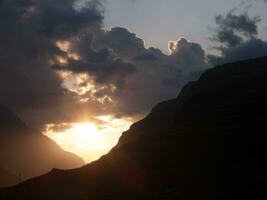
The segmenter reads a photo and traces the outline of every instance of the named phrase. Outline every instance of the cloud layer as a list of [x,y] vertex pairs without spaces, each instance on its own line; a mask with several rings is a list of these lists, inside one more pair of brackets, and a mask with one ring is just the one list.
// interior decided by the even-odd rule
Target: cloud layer
[[101,3],[95,0],[86,2],[81,8],[75,0],[60,0],[56,1],[48,0],[0,0],[0,60],[1,64],[0,73],[0,103],[8,106],[20,113],[27,121],[39,126],[46,124],[71,122],[90,119],[102,115],[114,115],[118,117],[124,116],[131,117],[142,116],[158,102],[177,96],[179,91],[188,81],[195,80],[202,71],[214,64],[263,55],[267,55],[267,47],[266,42],[259,39],[257,29],[258,18],[250,18],[247,14],[237,15],[231,12],[227,16],[216,16],[217,29],[214,38],[220,45],[216,48],[221,52],[221,56],[206,54],[201,45],[183,38],[169,42],[170,55],[166,55],[158,49],[151,47],[146,47],[145,42],[135,34],[130,32],[126,28],[116,27],[106,31],[102,26],[103,16],[103,9]]
[[[163,54],[159,49],[151,48],[146,48],[144,41],[124,28],[116,27],[109,30],[100,29],[81,36],[78,41],[70,41],[70,47],[68,51],[79,55],[79,59],[64,58],[68,62],[58,63],[53,68],[59,71],[66,71],[76,76],[82,73],[91,75],[84,80],[85,91],[88,87],[88,90],[81,96],[89,101],[93,99],[98,100],[106,110],[119,116],[144,114],[152,106],[160,101],[176,96],[179,90],[187,81],[196,79],[198,72],[208,67],[205,61],[205,53],[199,44],[194,43],[182,38],[177,41],[170,42],[172,49],[170,55]],[[90,80],[95,87],[92,91],[89,86]]]
[[[97,2],[88,3],[83,9],[77,10],[74,7],[75,0],[61,0],[57,1],[47,0],[0,0],[0,40],[1,44],[0,51],[0,60],[1,64],[0,73],[0,102],[14,109],[22,114],[27,113],[32,113],[32,118],[41,123],[47,119],[56,120],[55,112],[60,109],[59,116],[64,113],[68,113],[66,104],[73,104],[72,95],[67,93],[61,86],[61,80],[55,71],[51,69],[51,65],[57,57],[66,54],[62,50],[57,47],[56,42],[70,37],[74,37],[82,31],[96,27],[100,27],[102,22],[102,14],[97,8]],[[48,117],[45,114],[51,112]]]

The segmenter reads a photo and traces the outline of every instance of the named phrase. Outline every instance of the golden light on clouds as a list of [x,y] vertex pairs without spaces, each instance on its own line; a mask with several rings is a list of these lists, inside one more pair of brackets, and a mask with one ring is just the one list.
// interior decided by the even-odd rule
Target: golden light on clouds
[[[63,70],[58,72],[59,77],[62,79],[62,87],[73,93],[75,93],[79,102],[84,103],[88,102],[89,100],[97,102],[101,104],[111,103],[115,103],[114,99],[110,96],[117,90],[116,86],[112,84],[104,85],[100,85],[95,83],[95,78],[87,73],[75,73],[68,71],[63,71]],[[68,64],[70,60],[79,60],[80,56],[72,50],[70,41],[57,41],[56,46],[62,51],[66,53],[65,55],[61,56],[56,56],[54,61],[52,61],[51,65],[55,64],[55,63],[59,64],[63,66]]]
[[74,53],[68,53],[68,58],[73,59],[71,60],[76,60],[76,61],[80,59],[80,56],[78,54]]
[[104,95],[100,96],[96,94],[100,91],[108,91],[112,93],[116,92],[117,87],[111,84],[105,86],[101,85],[101,86],[96,84],[93,77],[92,77],[88,74],[85,73],[75,74],[71,72],[63,71],[59,71],[61,72],[57,72],[62,79],[62,87],[78,95],[79,99],[79,101],[84,103],[88,101],[90,99],[91,101],[95,101],[102,104],[107,103],[114,103],[114,100],[108,95]]
[[68,59],[76,60],[76,61],[80,59],[80,56],[76,53],[72,51],[70,47],[71,47],[71,43],[68,41],[57,41],[56,44],[57,47],[62,51],[66,53],[66,56],[56,56],[56,61],[59,62],[59,63],[65,65],[63,64],[68,64]]
[[57,56],[56,59],[58,63],[63,64],[67,64],[68,62],[67,58],[66,58],[62,56]]
[[[130,119],[119,119],[107,114],[106,116],[98,116],[90,122],[62,123],[64,124],[48,124],[44,133],[46,135],[56,142],[64,149],[74,153],[82,157],[87,163],[97,159],[111,150],[116,144],[123,131],[127,130],[130,126],[132,122]],[[117,88],[113,84],[101,85],[96,83],[95,78],[87,73],[73,73],[69,71],[63,71],[58,71],[59,76],[62,80],[62,87],[75,94],[79,102],[86,103],[89,101],[96,102],[101,104],[112,103],[117,103],[112,98],[112,94],[116,92]],[[63,66],[67,64],[71,60],[78,60],[80,59],[79,55],[72,51],[70,41],[57,41],[56,46],[62,51],[66,53],[61,56],[57,56],[54,61]]]
[[68,52],[70,48],[70,42],[68,41],[58,41],[57,40],[56,45],[61,51]]
[[[52,139],[65,150],[72,152],[80,156],[88,163],[95,160],[99,158],[103,155],[109,152],[116,144],[123,131],[128,129],[132,123],[130,119],[118,119],[109,115],[103,116],[96,117],[96,123],[90,122],[73,123],[57,124],[59,125],[51,124],[47,125],[44,134]],[[62,129],[57,129],[57,127],[63,127]],[[64,126],[66,129],[64,130]]]

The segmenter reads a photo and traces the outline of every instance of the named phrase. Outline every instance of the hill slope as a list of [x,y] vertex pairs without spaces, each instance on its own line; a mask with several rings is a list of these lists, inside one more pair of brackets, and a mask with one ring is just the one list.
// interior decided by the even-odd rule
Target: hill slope
[[0,187],[6,187],[14,185],[18,183],[19,181],[19,177],[16,176],[3,169],[0,168]]
[[14,174],[14,176],[19,177],[23,180],[31,178],[49,172],[55,167],[64,169],[68,169],[80,167],[84,164],[83,160],[79,157],[63,150],[54,142],[50,139],[37,131],[29,128],[15,115],[11,111],[0,105],[0,167],[9,173],[0,173],[1,186],[9,186],[13,183],[16,184],[19,180],[17,177],[15,182],[13,178],[7,174]]
[[145,119],[131,126],[130,130],[124,133],[119,142],[110,153],[93,163],[78,169],[65,171],[61,170],[54,170],[49,174],[30,180],[12,188],[0,191],[0,198],[5,199],[69,199],[82,200],[125,199],[130,200],[143,199],[168,200],[172,199],[191,200],[195,199],[216,200],[223,199],[227,200],[242,199],[264,199],[265,187],[266,142],[265,138],[267,118],[267,58],[256,59],[219,66],[204,73],[198,81],[188,84],[176,99],[164,102],[155,107]]

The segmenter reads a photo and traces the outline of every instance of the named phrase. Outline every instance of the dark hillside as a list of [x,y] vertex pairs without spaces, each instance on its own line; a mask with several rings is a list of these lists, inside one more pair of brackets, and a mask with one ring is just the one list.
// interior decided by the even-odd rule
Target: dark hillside
[[93,163],[79,169],[63,171],[55,170],[48,174],[28,181],[0,192],[0,198],[5,199],[31,200],[40,199],[62,199],[85,200],[122,199],[133,200],[142,199],[169,200],[173,199],[182,200],[208,200],[265,199],[266,190],[265,186],[266,148],[267,100],[267,58],[260,58],[218,66],[205,72],[198,81],[187,85],[176,99],[158,104],[145,119],[133,125],[128,131],[124,132],[119,142],[110,153]]

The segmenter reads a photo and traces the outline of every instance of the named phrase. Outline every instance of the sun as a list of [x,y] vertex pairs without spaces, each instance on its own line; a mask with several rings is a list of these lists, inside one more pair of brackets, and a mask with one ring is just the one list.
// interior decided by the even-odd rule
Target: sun
[[72,139],[73,143],[77,144],[79,147],[80,148],[87,149],[91,148],[95,149],[99,149],[104,148],[103,142],[104,138],[102,137],[103,135],[97,129],[93,124],[87,123],[76,123],[78,124],[74,124],[73,128],[70,129],[65,132],[65,135],[67,132],[68,136],[73,135]]
[[127,130],[131,124],[131,121],[124,119],[116,119],[110,116],[101,116],[97,119],[101,122],[98,124],[89,122],[54,124],[48,124],[44,133],[44,134],[52,139],[60,146],[65,150],[72,152],[80,156],[88,163],[97,159],[103,155],[109,152],[116,144],[123,131]]

